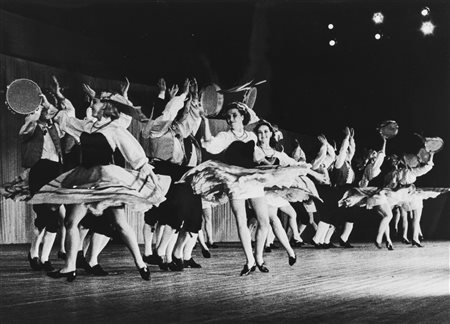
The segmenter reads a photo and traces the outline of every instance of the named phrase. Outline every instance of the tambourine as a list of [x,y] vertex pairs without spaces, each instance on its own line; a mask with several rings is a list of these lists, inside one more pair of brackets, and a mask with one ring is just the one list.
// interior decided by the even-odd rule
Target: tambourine
[[219,93],[220,88],[217,84],[213,84],[204,88],[201,93],[201,102],[205,113],[207,117],[216,117],[220,112],[222,108],[224,100],[222,93]]
[[40,88],[34,81],[27,79],[17,79],[7,86],[6,95],[6,104],[13,112],[26,115],[32,113],[37,110],[40,105],[42,101],[40,94],[42,93]]
[[443,139],[439,137],[423,137],[422,135],[415,133],[418,137],[420,137],[424,144],[424,148],[427,152],[432,153],[436,153],[443,149],[444,143]]
[[243,101],[250,109],[253,109],[254,106],[256,101],[257,95],[257,89],[256,87],[252,87],[252,88],[248,90],[244,96]]
[[384,138],[389,139],[393,138],[394,137],[398,134],[399,127],[396,121],[390,120],[388,120],[381,123],[378,129],[380,133]]
[[429,153],[425,148],[421,148],[418,153],[417,156],[421,164],[422,163],[428,163],[431,157],[430,151]]

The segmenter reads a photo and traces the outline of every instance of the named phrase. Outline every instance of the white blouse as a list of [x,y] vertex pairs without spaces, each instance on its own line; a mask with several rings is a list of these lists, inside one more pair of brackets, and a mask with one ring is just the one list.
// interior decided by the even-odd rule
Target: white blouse
[[245,131],[242,136],[238,137],[230,130],[229,131],[219,132],[216,136],[212,137],[209,141],[201,140],[202,147],[206,149],[209,153],[214,154],[218,154],[222,152],[230,146],[230,144],[236,141],[240,141],[246,143],[250,141],[257,143],[257,137],[253,132]]
[[117,148],[119,149],[123,156],[133,169],[139,169],[146,164],[148,160],[143,149],[137,140],[133,136],[124,126],[128,121],[121,118],[111,121],[111,119],[102,119],[101,121],[87,120],[81,120],[75,117],[75,110],[69,100],[65,99],[66,109],[59,112],[54,120],[60,125],[61,130],[72,136],[79,142],[82,132],[89,133],[99,132],[104,135],[113,151]]

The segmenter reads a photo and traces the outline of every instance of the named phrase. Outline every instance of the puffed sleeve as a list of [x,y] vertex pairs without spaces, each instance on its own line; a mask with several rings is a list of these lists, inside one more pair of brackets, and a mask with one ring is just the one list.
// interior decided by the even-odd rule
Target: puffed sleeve
[[203,148],[207,151],[212,154],[218,154],[225,150],[233,141],[229,134],[229,132],[221,132],[216,135],[217,136],[212,137],[209,141],[201,140],[201,144]]
[[124,157],[126,161],[130,164],[133,169],[137,170],[144,166],[148,161],[148,160],[142,147],[136,139],[130,132],[125,129],[121,127],[112,127],[108,129],[107,136],[105,136],[113,149],[118,148]]

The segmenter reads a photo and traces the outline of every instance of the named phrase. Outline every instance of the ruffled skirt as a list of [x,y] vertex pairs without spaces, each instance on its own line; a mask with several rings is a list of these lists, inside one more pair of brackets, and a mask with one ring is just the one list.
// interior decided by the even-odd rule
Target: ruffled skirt
[[225,203],[229,196],[232,199],[242,199],[255,198],[263,196],[280,197],[292,201],[301,201],[306,200],[312,193],[314,196],[313,190],[309,189],[304,180],[300,180],[298,176],[305,176],[308,169],[306,165],[282,167],[278,166],[259,168],[245,168],[211,160],[203,163],[192,169],[185,174],[180,181],[184,181],[191,184],[194,192],[202,196],[205,201]]
[[450,191],[450,188],[417,188],[413,185],[410,186],[397,189],[369,187],[363,188],[354,188],[347,190],[342,198],[339,202],[339,206],[348,207],[356,206],[371,209],[377,206],[386,205],[393,207],[398,205],[408,212],[423,207],[423,200],[434,198],[443,193]]
[[130,171],[115,165],[102,165],[88,168],[80,166],[61,175],[40,189],[32,198],[28,203],[35,204],[85,204],[89,210],[96,215],[101,215],[106,208],[127,205],[132,211],[145,211],[149,209],[153,206],[157,206],[164,201],[171,181],[170,177],[158,175],[158,183],[155,184],[149,177],[144,178],[136,171]]

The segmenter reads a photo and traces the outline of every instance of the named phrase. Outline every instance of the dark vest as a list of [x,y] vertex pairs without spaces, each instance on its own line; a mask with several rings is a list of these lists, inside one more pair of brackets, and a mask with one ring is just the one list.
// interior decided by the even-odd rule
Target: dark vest
[[[26,134],[23,138],[21,150],[22,156],[22,166],[25,168],[30,168],[36,164],[41,158],[43,149],[44,139],[44,134],[42,130],[39,126],[36,126],[35,130],[32,135],[26,136]],[[60,159],[60,162],[62,162],[62,153],[60,141],[56,127],[57,126],[51,126],[48,130],[56,149],[56,151]]]

